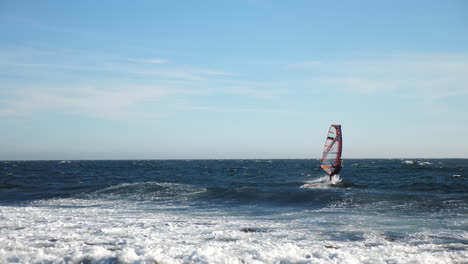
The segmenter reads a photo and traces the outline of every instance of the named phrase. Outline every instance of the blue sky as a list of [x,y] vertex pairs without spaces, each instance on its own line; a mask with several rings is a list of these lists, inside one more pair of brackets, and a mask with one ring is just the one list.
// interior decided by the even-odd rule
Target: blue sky
[[320,158],[329,124],[342,123],[344,142],[344,158],[435,158],[468,157],[468,3],[463,1],[297,1],[16,1],[2,0],[0,6],[0,159],[136,159],[249,158]]

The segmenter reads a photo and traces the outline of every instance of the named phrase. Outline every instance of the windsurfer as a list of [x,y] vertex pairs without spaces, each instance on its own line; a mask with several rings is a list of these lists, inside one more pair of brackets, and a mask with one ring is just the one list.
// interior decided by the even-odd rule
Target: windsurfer
[[330,175],[330,181],[331,181],[333,176],[339,174],[343,166],[343,162],[341,159],[338,165],[337,163],[334,167],[333,165],[333,171]]
[[321,167],[326,173],[330,175],[330,180],[332,183],[334,179],[333,176],[339,174],[342,168],[342,162],[341,158],[342,150],[342,140],[341,125],[336,125],[332,124],[329,129],[325,143],[323,151],[322,159],[320,161]]

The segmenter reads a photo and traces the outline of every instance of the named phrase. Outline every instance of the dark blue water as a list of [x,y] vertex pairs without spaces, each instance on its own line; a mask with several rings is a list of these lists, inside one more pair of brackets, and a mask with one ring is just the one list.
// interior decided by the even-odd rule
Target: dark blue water
[[[146,199],[163,202],[182,202],[179,198],[184,197],[183,201],[195,204],[215,200],[219,203],[232,205],[245,203],[264,204],[271,206],[288,206],[321,207],[342,201],[348,206],[365,206],[381,201],[388,202],[389,206],[399,206],[403,203],[409,206],[403,209],[420,210],[441,210],[445,209],[464,210],[468,207],[468,159],[416,160],[392,160],[353,159],[345,161],[345,168],[341,176],[342,181],[328,189],[312,190],[300,188],[307,181],[325,175],[319,168],[318,160],[141,160],[119,161],[7,161],[0,163],[0,203],[4,205],[40,199],[77,196],[82,197],[104,196],[111,194],[129,199]],[[178,183],[198,187],[203,187],[208,190],[201,194],[172,193],[157,183]],[[120,184],[131,184],[109,190],[105,189]]]
[[170,263],[360,263],[462,263],[468,256],[468,159],[346,159],[340,181],[332,185],[326,174],[320,169],[318,160],[139,160],[115,161],[0,161],[0,221],[0,247],[7,249],[0,252],[0,263],[152,263],[160,261]]

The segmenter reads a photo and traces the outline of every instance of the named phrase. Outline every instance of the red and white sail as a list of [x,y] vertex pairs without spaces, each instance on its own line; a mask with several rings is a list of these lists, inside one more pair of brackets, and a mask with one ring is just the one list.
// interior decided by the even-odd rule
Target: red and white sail
[[327,172],[330,175],[334,174],[336,168],[341,166],[342,142],[342,138],[341,125],[331,125],[329,129],[328,134],[326,139],[322,158],[320,162],[321,164],[321,168]]

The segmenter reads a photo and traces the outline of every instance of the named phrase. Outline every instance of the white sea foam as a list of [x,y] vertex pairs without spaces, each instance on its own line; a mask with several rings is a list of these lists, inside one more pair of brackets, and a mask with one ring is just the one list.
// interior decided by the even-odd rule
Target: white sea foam
[[432,162],[424,161],[418,161],[418,165],[423,166],[432,165],[433,163]]
[[331,184],[337,184],[341,182],[342,181],[339,174],[332,176],[331,179]]
[[420,166],[424,166],[431,165],[434,163],[427,161],[417,161],[409,160],[405,160],[401,163],[410,165],[412,164],[416,164]]
[[337,186],[333,186],[342,182],[342,180],[339,175],[333,175],[330,181],[330,176],[326,175],[312,180],[307,181],[299,188],[318,189],[327,189],[334,188]]
[[328,174],[327,176],[323,176],[318,178],[307,181],[301,186],[300,187],[300,188],[317,189],[326,189],[333,188],[333,186],[331,186],[330,180]]
[[[371,224],[391,221],[384,215],[355,214],[351,215],[339,214],[339,209],[328,209],[297,212],[292,211],[274,218],[268,217],[241,215],[218,210],[170,210],[166,207],[154,206],[153,210],[143,210],[136,204],[129,201],[96,201],[76,199],[58,199],[40,202],[27,206],[0,206],[0,263],[206,263],[461,263],[468,258],[468,251],[465,245],[456,241],[451,244],[442,244],[432,243],[433,237],[444,237],[443,233],[420,233],[412,237],[393,238]],[[338,238],[345,232],[356,232],[356,239],[331,239],[323,234],[331,231]],[[468,232],[459,232],[460,239],[468,237]]]

